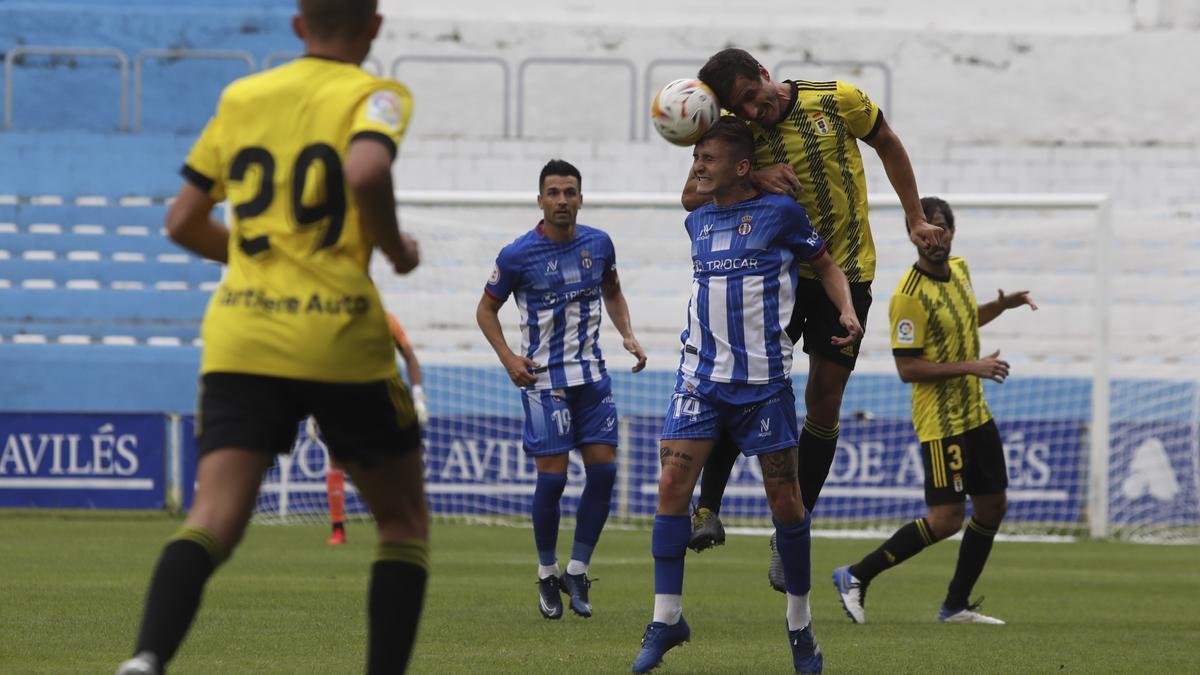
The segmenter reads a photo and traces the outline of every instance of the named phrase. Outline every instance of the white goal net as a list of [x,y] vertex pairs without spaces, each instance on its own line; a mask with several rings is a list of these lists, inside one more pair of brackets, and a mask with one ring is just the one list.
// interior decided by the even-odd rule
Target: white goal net
[[[1196,536],[1200,525],[1200,323],[1192,318],[1200,300],[1200,237],[1189,214],[1140,214],[1136,223],[1114,222],[1106,198],[1094,195],[942,195],[956,211],[954,253],[967,259],[979,301],[991,300],[997,291],[1031,290],[1041,310],[1018,309],[1001,316],[981,331],[984,354],[999,349],[1013,370],[1005,384],[985,383],[986,396],[1004,440],[1010,482],[1006,531],[1180,540]],[[420,239],[424,263],[412,276],[396,277],[378,260],[372,270],[388,307],[400,318],[423,364],[432,418],[426,432],[426,484],[435,515],[475,518],[506,518],[527,516],[537,474],[521,450],[522,411],[518,395],[475,324],[475,310],[498,251],[541,218],[532,193],[400,193],[402,227]],[[579,221],[608,231],[615,244],[620,275],[639,339],[651,356],[647,371],[630,374],[631,359],[605,317],[600,336],[621,417],[615,518],[648,519],[655,512],[658,435],[672,388],[690,281],[689,248],[677,195],[588,194]],[[893,195],[872,196],[871,221],[880,260],[862,357],[846,391],[837,457],[815,513],[821,528],[885,530],[923,513],[922,467],[910,415],[910,392],[895,373],[888,337],[887,306],[893,290],[915,257]],[[273,470],[260,497],[260,517],[325,519],[324,449],[301,434],[284,471]],[[742,458],[734,468],[721,515],[731,524],[762,525],[770,522],[757,465]],[[563,514],[572,515],[583,482],[583,466],[573,457]],[[514,302],[500,312],[510,345],[520,341]],[[807,361],[797,348],[794,377],[801,417]],[[348,512],[365,510],[347,485]]]

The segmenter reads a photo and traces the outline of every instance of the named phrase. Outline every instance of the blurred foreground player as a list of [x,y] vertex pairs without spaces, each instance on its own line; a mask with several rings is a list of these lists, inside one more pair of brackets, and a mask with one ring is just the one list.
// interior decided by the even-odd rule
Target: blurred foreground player
[[[398,231],[390,168],[411,112],[411,97],[402,85],[367,74],[359,68],[381,26],[375,0],[302,0],[292,26],[306,47],[303,59],[237,81],[225,88],[215,113],[189,155],[183,172],[186,179],[167,215],[168,234],[185,248],[230,267],[211,299],[204,319],[200,391],[196,424],[199,453],[195,504],[182,527],[164,549],[151,579],[133,658],[119,666],[119,675],[161,673],[175,654],[197,612],[206,581],[237,545],[251,516],[260,483],[275,454],[289,451],[301,420],[312,414],[321,425],[333,457],[346,469],[375,515],[379,539],[369,590],[368,673],[397,673],[406,670],[420,617],[428,570],[428,508],[423,488],[419,430],[412,398],[397,373],[382,303],[367,271],[372,249],[377,245],[399,274],[410,272],[420,262],[416,242]],[[231,229],[209,217],[213,207],[225,198],[233,205]]]

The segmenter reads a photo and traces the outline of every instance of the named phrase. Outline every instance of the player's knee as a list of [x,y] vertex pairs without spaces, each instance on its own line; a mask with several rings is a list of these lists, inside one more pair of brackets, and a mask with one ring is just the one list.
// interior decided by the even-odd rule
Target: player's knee
[[376,513],[376,524],[380,541],[385,543],[415,540],[427,541],[429,536],[430,518],[427,510],[423,509],[404,512],[394,513],[382,519]]
[[694,485],[682,474],[665,467],[659,482],[659,497],[660,511],[666,513],[678,511],[681,505],[685,514]]
[[935,539],[939,541],[954,535],[963,527],[965,510],[960,506],[955,509],[939,509],[932,511],[926,516],[926,520]]
[[1001,494],[992,499],[977,501],[973,506],[974,517],[980,524],[993,529],[998,528],[1006,514],[1008,503],[1005,495]]
[[806,417],[823,426],[830,427],[834,426],[839,422],[842,399],[841,391],[833,391],[825,390],[806,395],[806,404],[807,408]]
[[229,512],[224,509],[199,504],[192,510],[184,525],[201,528],[210,533],[225,550],[227,555],[231,554],[243,538],[248,524],[248,516],[244,518],[233,512]]
[[405,500],[377,508],[373,507],[373,511],[379,536],[381,541],[428,540],[430,525],[430,514],[424,499],[417,500]]
[[805,511],[799,492],[798,485],[793,490],[783,487],[771,491],[768,495],[768,501],[773,517],[785,526],[798,524],[804,519]]

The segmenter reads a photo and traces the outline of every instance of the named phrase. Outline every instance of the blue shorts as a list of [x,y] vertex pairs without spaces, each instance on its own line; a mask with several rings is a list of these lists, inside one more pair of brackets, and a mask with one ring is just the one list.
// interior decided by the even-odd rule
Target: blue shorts
[[564,454],[575,448],[590,444],[617,445],[617,412],[611,392],[611,379],[605,377],[598,382],[560,389],[528,389],[521,391],[525,417],[523,446],[526,454],[537,457]]
[[798,446],[798,433],[794,394],[790,382],[762,386],[764,398],[749,402],[734,402],[722,399],[719,387],[707,387],[708,393],[702,393],[679,379],[667,412],[662,434],[662,439],[699,439],[716,441],[724,430],[728,431],[737,447],[747,456],[756,456]]

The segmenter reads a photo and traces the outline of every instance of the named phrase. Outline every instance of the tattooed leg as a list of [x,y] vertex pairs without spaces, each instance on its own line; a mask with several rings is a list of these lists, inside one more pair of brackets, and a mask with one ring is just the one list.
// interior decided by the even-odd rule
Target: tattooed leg
[[797,448],[791,447],[780,451],[759,455],[759,459],[765,488],[770,508],[775,519],[785,525],[797,524],[804,520],[805,513],[797,477]]
[[712,450],[713,444],[712,440],[692,439],[670,439],[661,441],[659,454],[662,472],[659,482],[659,492],[658,515],[688,515],[691,497],[700,472]]

